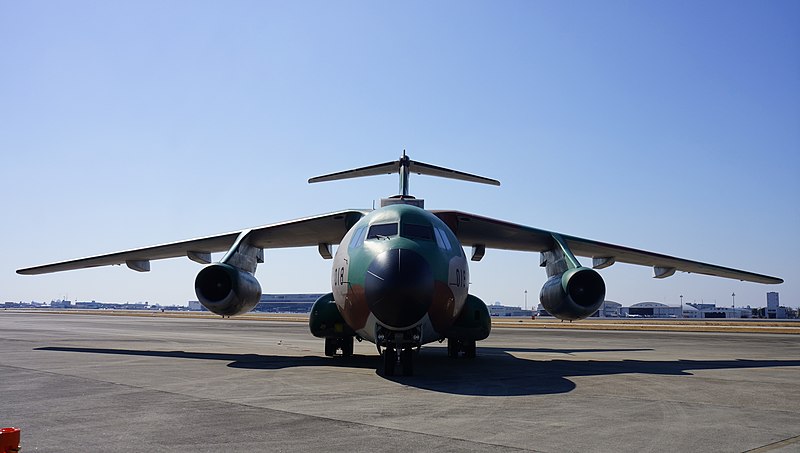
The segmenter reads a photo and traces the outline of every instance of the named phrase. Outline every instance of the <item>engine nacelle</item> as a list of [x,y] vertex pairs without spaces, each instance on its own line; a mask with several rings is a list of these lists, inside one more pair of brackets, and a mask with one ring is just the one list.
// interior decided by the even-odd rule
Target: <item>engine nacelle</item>
[[255,277],[251,274],[240,270],[228,264],[215,263],[207,266],[198,273],[195,282],[195,289],[199,302],[210,311],[216,314],[224,316],[233,316],[251,311],[259,303],[261,296],[261,286]]
[[581,267],[568,270],[562,274],[550,277],[544,285],[540,293],[540,301],[545,309],[552,315],[562,320],[579,320],[590,316],[595,313],[602,304],[605,298],[605,284],[599,273],[589,268]]

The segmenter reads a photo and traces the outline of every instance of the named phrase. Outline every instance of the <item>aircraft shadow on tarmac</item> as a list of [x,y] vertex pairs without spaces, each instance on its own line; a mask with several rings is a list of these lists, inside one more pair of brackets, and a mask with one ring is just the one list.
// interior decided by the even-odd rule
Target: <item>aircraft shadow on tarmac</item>
[[[448,358],[445,348],[427,348],[415,357],[415,376],[394,376],[387,379],[412,387],[445,393],[475,396],[511,396],[564,393],[572,391],[576,386],[570,377],[611,375],[628,373],[680,376],[690,376],[693,370],[739,369],[781,367],[800,367],[800,360],[669,360],[665,361],[629,360],[576,360],[517,358],[509,352],[532,354],[560,354],[648,351],[653,349],[556,349],[479,347],[476,359]],[[244,369],[269,370],[297,367],[332,367],[373,369],[381,362],[378,356],[355,355],[350,358],[313,356],[286,356],[121,349],[66,347],[41,347],[34,350],[69,352],[226,361],[229,367]]]

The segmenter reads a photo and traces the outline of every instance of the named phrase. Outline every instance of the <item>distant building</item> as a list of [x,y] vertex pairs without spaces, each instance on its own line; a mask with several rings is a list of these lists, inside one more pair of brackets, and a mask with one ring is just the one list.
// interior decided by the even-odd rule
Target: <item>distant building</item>
[[689,303],[684,307],[683,314],[685,318],[708,319],[731,319],[752,318],[752,308],[748,307],[718,307],[712,303]]
[[533,310],[527,310],[520,307],[502,306],[499,301],[494,304],[487,306],[490,316],[497,317],[529,317],[533,315]]
[[[262,294],[261,298],[256,306],[252,311],[256,312],[283,313],[310,313],[313,305],[323,294],[319,293],[308,293],[306,294]],[[191,311],[207,311],[199,301],[188,301],[188,309]]]
[[715,307],[702,310],[699,311],[700,317],[705,319],[714,318],[736,319],[745,318],[750,318],[752,315],[752,309],[748,308],[734,307]]
[[325,294],[317,293],[309,294],[263,294],[258,304],[253,311],[260,312],[283,313],[310,313],[314,303]]
[[[612,301],[606,300],[597,311],[589,317],[619,317],[623,315],[621,313],[622,309],[622,304]],[[540,302],[537,307],[537,314],[540,316],[552,316],[543,306]]]
[[596,312],[591,317],[620,317],[622,306],[621,304],[613,301],[606,300]]
[[768,310],[772,309],[773,310],[778,308],[779,306],[779,293],[777,292],[767,292],[767,308]]
[[50,304],[51,309],[52,308],[59,309],[67,309],[72,307],[72,302],[68,300],[53,300]]
[[668,306],[668,305],[656,302],[641,302],[621,309],[622,316],[635,317],[660,318],[677,318],[682,316],[682,312],[680,306]]
[[682,317],[692,319],[701,318],[701,314],[699,309],[695,307],[690,304],[683,305]]
[[687,303],[687,305],[691,306],[698,310],[712,309],[716,308],[716,304],[714,303]]
[[779,305],[779,292],[767,292],[767,305],[765,313],[765,317],[771,319],[786,319],[788,315],[786,308]]

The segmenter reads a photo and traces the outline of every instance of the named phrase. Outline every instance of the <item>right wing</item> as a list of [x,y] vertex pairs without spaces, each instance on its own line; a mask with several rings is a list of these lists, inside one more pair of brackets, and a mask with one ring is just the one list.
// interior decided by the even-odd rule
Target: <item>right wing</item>
[[432,211],[449,226],[464,246],[480,246],[489,248],[535,252],[543,252],[555,248],[554,235],[560,236],[575,255],[593,258],[593,267],[598,270],[609,266],[615,262],[619,262],[652,267],[656,278],[668,277],[676,271],[701,274],[766,284],[778,284],[784,281],[779,278],[666,255],[543,230],[467,213],[455,211]]
[[[17,270],[17,274],[32,275],[103,266],[127,264],[130,268],[141,271],[149,269],[149,263],[146,269],[141,267],[139,263],[162,259],[186,256],[195,261],[205,263],[210,261],[210,253],[228,251],[243,231],[237,231],[222,234],[100,255],[25,268]],[[314,246],[322,244],[338,244],[347,232],[367,211],[347,210],[317,216],[283,222],[249,229],[248,241],[251,246],[261,248],[276,248]]]

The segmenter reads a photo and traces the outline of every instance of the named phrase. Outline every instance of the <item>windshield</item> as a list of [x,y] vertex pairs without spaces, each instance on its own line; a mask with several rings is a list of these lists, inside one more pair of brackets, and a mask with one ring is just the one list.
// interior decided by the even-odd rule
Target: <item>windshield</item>
[[398,227],[396,223],[389,224],[379,224],[370,226],[369,231],[367,235],[367,239],[386,238],[397,235]]
[[401,236],[407,238],[411,239],[432,240],[434,239],[433,229],[431,225],[403,224],[402,227]]

